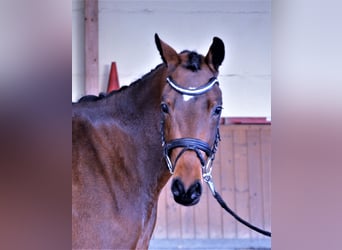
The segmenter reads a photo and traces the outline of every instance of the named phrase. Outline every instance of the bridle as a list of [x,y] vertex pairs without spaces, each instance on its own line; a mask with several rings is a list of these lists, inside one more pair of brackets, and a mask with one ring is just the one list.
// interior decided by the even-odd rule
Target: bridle
[[[215,141],[211,147],[208,143],[202,140],[195,138],[179,138],[168,141],[165,140],[164,124],[164,120],[162,116],[161,123],[161,136],[163,151],[163,155],[165,159],[168,169],[172,175],[174,172],[175,166],[177,162],[181,155],[187,151],[194,151],[199,159],[202,167],[202,176],[205,181],[211,179],[211,175],[213,162],[218,146],[220,140],[219,125],[218,125],[215,137]],[[208,83],[197,88],[191,88],[187,89],[179,86],[170,76],[166,78],[167,83],[175,90],[180,93],[185,95],[196,96],[201,95],[211,90],[214,85],[219,83],[216,77],[211,78]],[[173,165],[170,157],[171,151],[176,148],[183,148],[177,156]],[[201,152],[201,151],[205,153],[208,159],[205,161]]]
[[[203,179],[208,185],[214,197],[223,208],[237,220],[248,227],[255,231],[267,236],[271,237],[271,232],[261,229],[251,224],[240,217],[232,210],[228,206],[224,201],[220,195],[215,189],[212,177],[212,167],[213,163],[220,139],[219,126],[218,122],[217,130],[214,143],[211,148],[208,143],[196,138],[179,138],[171,140],[166,142],[165,138],[164,125],[164,120],[162,116],[161,123],[161,136],[163,151],[163,155],[166,161],[167,166],[171,174],[173,174],[175,166],[173,166],[170,156],[171,151],[176,148],[183,148],[177,156],[175,160],[175,165],[183,153],[189,150],[194,151],[199,159],[201,163],[202,167],[202,175]],[[216,77],[211,78],[208,83],[204,85],[197,88],[191,88],[187,89],[179,86],[170,76],[166,78],[167,83],[175,90],[180,93],[186,95],[194,96],[201,95],[211,90],[214,85],[219,83]],[[201,151],[205,153],[207,157],[207,161],[204,160]]]

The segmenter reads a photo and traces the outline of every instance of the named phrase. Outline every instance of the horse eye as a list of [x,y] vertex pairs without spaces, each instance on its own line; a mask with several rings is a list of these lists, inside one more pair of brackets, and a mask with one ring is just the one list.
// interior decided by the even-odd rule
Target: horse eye
[[169,109],[167,105],[168,104],[163,103],[162,102],[161,107],[162,112],[167,113],[169,113]]
[[221,113],[223,108],[222,106],[217,106],[214,111],[214,115],[218,116],[222,114]]

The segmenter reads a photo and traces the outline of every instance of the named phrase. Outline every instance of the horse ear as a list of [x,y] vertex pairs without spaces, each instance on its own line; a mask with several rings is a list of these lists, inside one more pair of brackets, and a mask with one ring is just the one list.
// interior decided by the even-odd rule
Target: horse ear
[[157,34],[155,34],[155,41],[156,45],[164,63],[169,67],[171,65],[175,66],[176,65],[179,63],[179,58],[177,52],[171,47],[167,44],[161,40]]
[[206,63],[210,66],[213,67],[214,70],[217,71],[223,60],[225,55],[225,50],[223,41],[219,38],[214,36],[213,41],[205,58]]

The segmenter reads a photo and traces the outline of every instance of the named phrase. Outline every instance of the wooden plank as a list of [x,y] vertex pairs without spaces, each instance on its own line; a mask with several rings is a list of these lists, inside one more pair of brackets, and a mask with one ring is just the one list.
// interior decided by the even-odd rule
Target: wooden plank
[[[235,196],[235,183],[234,160],[233,135],[234,126],[221,126],[220,133],[221,131],[221,140],[219,148],[218,154],[220,158],[221,166],[221,190],[217,190],[230,208],[236,211]],[[236,220],[222,209],[221,210],[222,216],[223,238],[236,238],[237,235]]]
[[208,188],[203,188],[203,191],[201,199],[194,209],[195,217],[195,235],[196,239],[207,239],[209,238],[208,213],[209,213],[208,208],[208,198],[209,192],[210,192]]
[[271,230],[271,127],[269,126],[264,126],[262,130],[261,131],[261,152],[262,158],[261,156],[262,164],[262,174],[263,182],[262,180],[263,198],[264,221],[264,228],[267,230]]
[[[211,191],[209,191],[209,187],[205,183],[205,188],[208,189],[208,212],[209,210],[208,217],[208,222],[209,238],[212,239],[218,239],[223,238],[222,221],[222,209],[221,207],[216,200],[212,195]],[[220,164],[221,166],[220,157],[217,157],[214,161],[212,175],[216,189],[221,190],[221,171]]]
[[[236,180],[235,184],[236,192],[236,211],[238,215],[248,221],[250,220],[249,213],[249,196],[248,177],[247,154],[247,149],[246,126],[240,126],[235,130],[233,135],[234,147],[235,178]],[[239,238],[250,238],[250,230],[243,225],[239,223],[237,226],[237,234]]]
[[[258,227],[263,228],[263,204],[262,181],[261,156],[260,128],[259,126],[253,126],[248,128],[247,133],[248,155],[249,184],[250,211],[250,223]],[[251,238],[259,238],[262,236],[258,233],[251,230]]]
[[166,201],[167,207],[166,205],[167,215],[167,235],[168,239],[174,239],[181,238],[181,205],[175,202],[173,196],[171,192],[171,189],[172,177],[167,184],[165,188],[166,194]]
[[226,118],[221,118],[221,124],[227,124],[225,125],[232,124],[271,124],[271,121],[269,120],[265,117],[224,117]]
[[193,206],[189,207],[181,206],[181,225],[180,230],[181,228],[181,233],[182,239],[194,239],[195,237],[195,218],[194,211],[195,207]]
[[98,18],[98,0],[85,0],[85,94],[92,94],[96,95],[99,93],[98,78]]
[[157,219],[156,226],[154,231],[153,236],[155,239],[166,239],[167,237],[167,218],[166,207],[167,203],[166,199],[167,199],[165,190],[164,189],[168,187],[164,187],[164,188],[161,192],[160,196],[159,197],[158,204]]

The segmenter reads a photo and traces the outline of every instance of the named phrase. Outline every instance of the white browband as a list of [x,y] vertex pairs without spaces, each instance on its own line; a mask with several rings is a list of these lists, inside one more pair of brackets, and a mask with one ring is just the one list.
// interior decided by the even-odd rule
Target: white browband
[[208,91],[217,83],[217,84],[219,83],[217,79],[217,78],[214,77],[210,79],[210,81],[205,85],[201,86],[197,88],[189,89],[184,88],[176,84],[170,77],[165,78],[172,88],[181,93],[187,95],[192,95],[192,96],[196,95],[200,95]]

